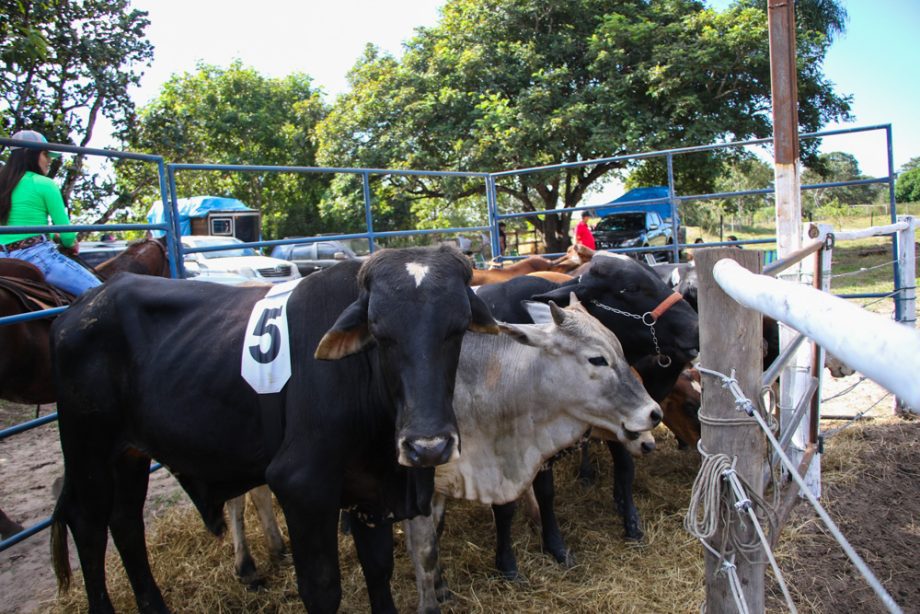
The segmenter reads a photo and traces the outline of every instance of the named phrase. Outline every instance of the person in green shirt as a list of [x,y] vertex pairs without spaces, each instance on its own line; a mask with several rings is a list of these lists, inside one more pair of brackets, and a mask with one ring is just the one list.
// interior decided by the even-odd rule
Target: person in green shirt
[[[0,226],[47,226],[50,220],[52,225],[69,225],[70,221],[59,186],[47,176],[53,158],[59,158],[60,154],[46,150],[11,146],[11,155],[0,171]],[[76,296],[102,283],[89,270],[59,252],[54,244],[45,234],[36,233],[0,234],[0,256],[29,261],[41,270],[48,283]],[[24,130],[13,134],[11,138],[36,143],[47,143],[45,137],[36,131]],[[78,253],[79,245],[73,232],[59,233],[62,245]]]

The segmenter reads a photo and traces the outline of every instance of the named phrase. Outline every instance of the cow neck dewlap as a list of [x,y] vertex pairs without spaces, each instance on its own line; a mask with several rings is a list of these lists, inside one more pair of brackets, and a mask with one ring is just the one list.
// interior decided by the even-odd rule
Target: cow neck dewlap
[[415,280],[416,287],[419,287],[429,272],[429,266],[414,262],[410,262],[405,265],[408,272]]

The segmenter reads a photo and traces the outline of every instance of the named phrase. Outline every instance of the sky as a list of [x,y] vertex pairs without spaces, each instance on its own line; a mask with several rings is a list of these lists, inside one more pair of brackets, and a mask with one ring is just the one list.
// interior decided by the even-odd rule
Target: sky
[[[436,25],[441,0],[339,0],[332,2],[309,2],[286,0],[261,0],[240,11],[224,0],[133,0],[132,6],[149,12],[148,37],[155,47],[155,58],[132,97],[139,106],[152,100],[172,74],[195,70],[198,61],[225,67],[236,59],[268,76],[282,76],[295,72],[307,73],[325,93],[328,103],[348,88],[346,76],[369,42],[398,56],[417,28]],[[853,123],[828,125],[827,129],[891,124],[895,170],[920,153],[920,66],[915,39],[920,21],[920,0],[843,0],[850,17],[846,33],[835,41],[826,58],[825,73],[839,93],[852,94]],[[887,176],[887,149],[884,132],[877,132],[826,138],[822,151],[845,151],[856,156],[865,175]],[[709,5],[723,9],[731,0],[710,0]]]

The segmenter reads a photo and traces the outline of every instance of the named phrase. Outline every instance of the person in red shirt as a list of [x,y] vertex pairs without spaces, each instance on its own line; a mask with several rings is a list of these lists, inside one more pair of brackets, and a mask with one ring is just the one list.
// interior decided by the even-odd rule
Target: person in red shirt
[[581,221],[576,225],[575,234],[575,244],[578,245],[580,244],[593,250],[596,249],[596,245],[591,228],[588,224],[588,220],[592,217],[590,211],[584,210],[581,215]]

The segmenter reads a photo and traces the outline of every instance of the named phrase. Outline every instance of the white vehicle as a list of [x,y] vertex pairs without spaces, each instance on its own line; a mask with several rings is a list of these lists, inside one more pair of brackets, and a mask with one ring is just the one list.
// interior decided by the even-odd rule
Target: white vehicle
[[301,274],[295,265],[287,261],[259,255],[255,249],[244,245],[232,246],[243,242],[233,237],[219,236],[190,235],[181,237],[182,249],[190,249],[217,246],[230,246],[226,249],[215,251],[186,253],[183,260],[188,278],[196,277],[206,281],[212,280],[227,283],[226,279],[237,275],[242,281],[255,280],[273,283],[280,283],[300,278]]

